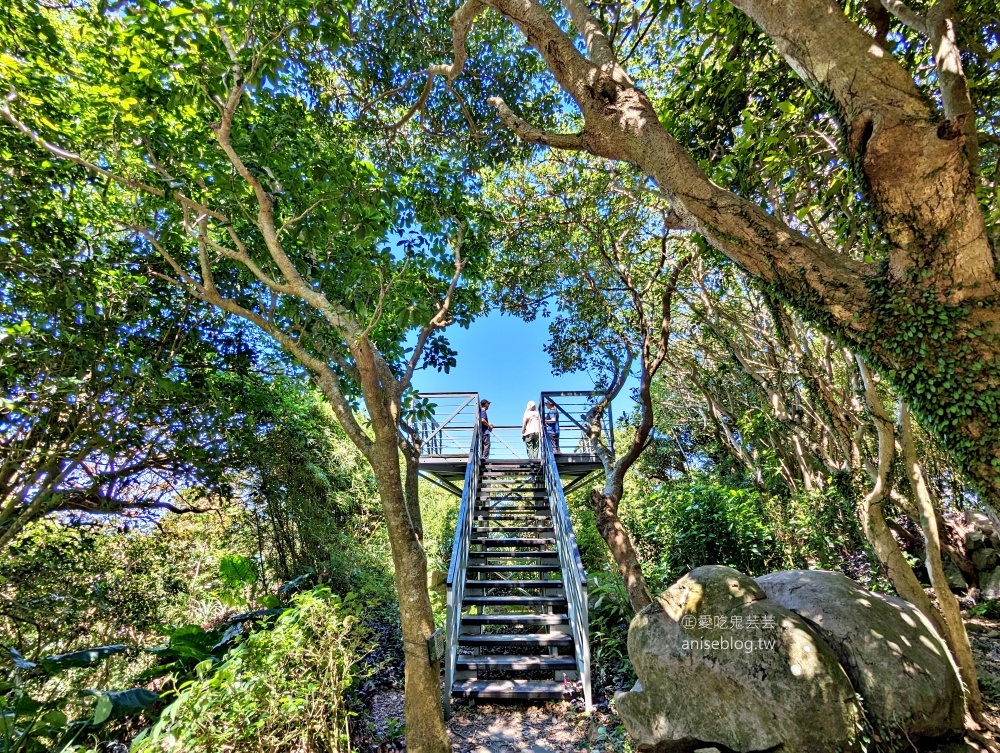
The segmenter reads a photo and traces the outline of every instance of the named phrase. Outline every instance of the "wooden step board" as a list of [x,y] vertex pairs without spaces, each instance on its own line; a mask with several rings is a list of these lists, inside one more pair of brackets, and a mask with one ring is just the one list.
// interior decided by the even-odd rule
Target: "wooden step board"
[[501,552],[483,551],[470,551],[468,555],[470,559],[500,559],[504,558],[517,559],[553,559],[558,557],[558,552],[554,550],[533,550],[531,551]]
[[472,534],[507,533],[547,533],[554,532],[554,528],[552,525],[544,526],[512,526],[474,526],[472,530]]
[[548,505],[530,505],[516,506],[488,505],[477,505],[476,514],[507,514],[514,513],[537,514],[550,513]]
[[553,564],[529,564],[527,565],[473,565],[467,567],[467,573],[472,574],[504,573],[509,572],[557,572],[561,569],[559,565]]
[[545,681],[515,679],[511,680],[469,680],[456,682],[451,690],[454,697],[518,700],[551,700],[567,698],[574,694],[575,689],[573,685],[558,681]]
[[466,582],[466,588],[522,588],[526,589],[549,588],[563,588],[563,581],[554,579],[548,580],[515,580],[483,579],[481,580],[469,579]]
[[503,538],[475,537],[470,539],[470,544],[474,546],[507,547],[515,547],[555,545],[556,541],[555,538]]

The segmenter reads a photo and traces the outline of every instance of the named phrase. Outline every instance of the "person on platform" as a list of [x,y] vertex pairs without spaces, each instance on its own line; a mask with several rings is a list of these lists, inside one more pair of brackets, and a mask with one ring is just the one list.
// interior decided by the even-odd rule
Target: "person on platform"
[[534,401],[528,401],[523,417],[522,424],[522,438],[526,446],[527,454],[530,459],[538,458],[541,426],[541,422],[538,410]]
[[488,416],[489,400],[483,399],[480,404],[479,415],[481,438],[482,438],[481,451],[481,458],[485,459],[489,457],[491,445],[491,433],[494,427],[489,421]]
[[550,399],[545,401],[544,424],[546,433],[553,447],[553,453],[560,454],[559,439],[560,432],[558,410],[554,402]]

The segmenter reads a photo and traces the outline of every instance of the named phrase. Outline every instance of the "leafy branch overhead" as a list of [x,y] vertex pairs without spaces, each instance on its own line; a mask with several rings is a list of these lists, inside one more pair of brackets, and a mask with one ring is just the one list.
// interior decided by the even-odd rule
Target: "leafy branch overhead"
[[[454,83],[477,56],[468,49],[474,24],[491,12],[512,23],[526,38],[575,109],[576,133],[548,132],[522,119],[499,96],[490,99],[500,120],[525,142],[635,164],[665,199],[681,223],[807,317],[864,354],[904,395],[990,498],[1000,495],[1000,426],[997,422],[997,347],[996,208],[988,198],[982,206],[977,189],[983,171],[994,167],[978,150],[979,125],[995,130],[992,89],[974,102],[964,71],[956,4],[941,1],[919,19],[900,3],[887,3],[885,8],[910,22],[895,45],[828,0],[801,0],[778,4],[744,0],[697,9],[661,7],[657,22],[664,25],[667,39],[647,45],[611,43],[621,27],[616,21],[610,31],[582,0],[564,0],[561,9],[572,23],[534,0],[469,0],[452,16],[453,58],[426,71]],[[834,182],[864,222],[839,223],[830,234],[802,202],[809,194],[786,197],[778,186],[741,178],[749,190],[732,190],[713,180],[710,173],[731,174],[738,166],[717,151],[696,162],[689,134],[690,118],[681,113],[684,88],[668,72],[671,59],[682,63],[699,37],[683,34],[691,29],[703,35],[702,49],[729,44],[724,64],[738,68],[750,49],[761,54],[744,75],[751,90],[775,75],[805,106],[797,123],[827,140],[831,158],[845,167],[811,175],[818,191],[835,195]],[[985,65],[981,38],[991,33],[966,14],[973,67]],[[818,163],[810,154],[778,161],[781,176]],[[742,19],[753,21],[746,40],[734,37]],[[918,71],[925,60],[933,66],[934,76],[926,82]],[[930,330],[937,348],[914,347]],[[798,102],[783,102],[782,112],[797,112]],[[760,151],[767,164],[778,143]],[[747,114],[762,105],[750,96]],[[775,57],[788,66],[774,74]],[[940,317],[948,333],[929,320]],[[727,141],[742,139],[736,127]],[[726,31],[713,26],[726,17]],[[618,57],[627,48],[631,59]]]

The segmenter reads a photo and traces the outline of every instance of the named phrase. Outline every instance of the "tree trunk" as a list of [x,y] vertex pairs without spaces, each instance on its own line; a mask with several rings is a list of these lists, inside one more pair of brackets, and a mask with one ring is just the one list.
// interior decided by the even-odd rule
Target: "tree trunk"
[[862,502],[859,509],[859,514],[865,535],[898,595],[905,600],[910,602],[929,618],[943,636],[946,631],[940,614],[933,606],[910,566],[906,561],[886,522],[882,508],[883,497],[876,499],[876,495],[869,493]]
[[430,662],[427,643],[435,628],[428,589],[426,556],[418,535],[419,509],[417,504],[416,526],[408,508],[406,491],[400,470],[398,385],[389,382],[394,377],[381,367],[370,343],[363,338],[352,350],[356,361],[358,375],[374,436],[367,455],[376,479],[391,546],[401,622],[405,659],[405,679],[404,708],[407,749],[422,753],[444,753],[451,750],[444,724],[440,670],[439,662]]
[[925,538],[926,566],[935,592],[942,617],[944,637],[958,666],[961,677],[966,688],[966,698],[970,712],[977,721],[983,721],[983,707],[973,655],[958,603],[948,584],[942,565],[941,546],[935,507],[914,447],[908,411],[904,402],[900,404],[900,440],[905,467],[918,507],[921,528]]
[[611,495],[602,494],[594,488],[591,492],[591,500],[595,511],[597,527],[609,548],[622,576],[632,609],[637,612],[651,604],[652,600],[634,548],[628,535],[620,521],[618,513],[618,500]]
[[444,753],[451,750],[444,726],[439,663],[429,661],[427,641],[435,629],[427,585],[427,568],[425,554],[410,516],[400,473],[397,441],[394,436],[388,441],[376,439],[372,460],[372,467],[376,478],[391,545],[400,612],[405,656],[405,699],[404,704],[407,749],[423,753]]
[[895,430],[892,422],[879,396],[872,377],[864,360],[860,357],[855,357],[862,386],[865,404],[872,416],[877,433],[878,445],[877,467],[869,468],[873,483],[871,491],[863,498],[859,506],[859,515],[866,537],[899,596],[913,604],[934,623],[940,633],[944,635],[944,627],[941,615],[933,606],[888,528],[882,506],[891,493],[890,474],[896,458]]
[[420,449],[409,442],[402,442],[401,447],[405,462],[406,469],[405,480],[405,503],[410,522],[418,539],[422,543],[424,534],[419,500],[419,467]]

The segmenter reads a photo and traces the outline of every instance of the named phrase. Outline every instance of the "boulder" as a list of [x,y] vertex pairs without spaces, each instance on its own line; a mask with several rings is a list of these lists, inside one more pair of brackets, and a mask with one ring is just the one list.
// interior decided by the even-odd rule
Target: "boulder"
[[860,716],[853,687],[833,652],[799,616],[768,599],[754,580],[728,567],[712,566],[697,568],[671,586],[631,620],[627,649],[639,679],[632,691],[616,695],[617,711],[640,751],[687,751],[713,745],[740,753],[777,749],[785,753],[842,753],[858,749],[856,734]]
[[977,549],[984,547],[987,538],[980,530],[974,530],[967,533],[965,537],[965,544],[967,552],[971,552]]
[[983,600],[1000,600],[1000,566],[991,571],[982,573],[980,577],[980,594]]
[[971,526],[979,526],[992,525],[991,519],[986,515],[982,513],[971,511],[965,511],[965,524]]
[[963,729],[964,699],[958,672],[944,642],[928,619],[913,605],[899,598],[872,593],[841,573],[825,571],[786,571],[763,576],[755,579],[769,599],[805,618],[833,650],[865,703],[868,718],[876,728],[910,738],[933,737]]
[[951,590],[966,590],[968,585],[961,570],[950,557],[942,557],[942,564],[948,585]]
[[994,569],[998,563],[998,556],[996,550],[988,548],[974,550],[971,557],[974,567],[979,571],[985,571]]

